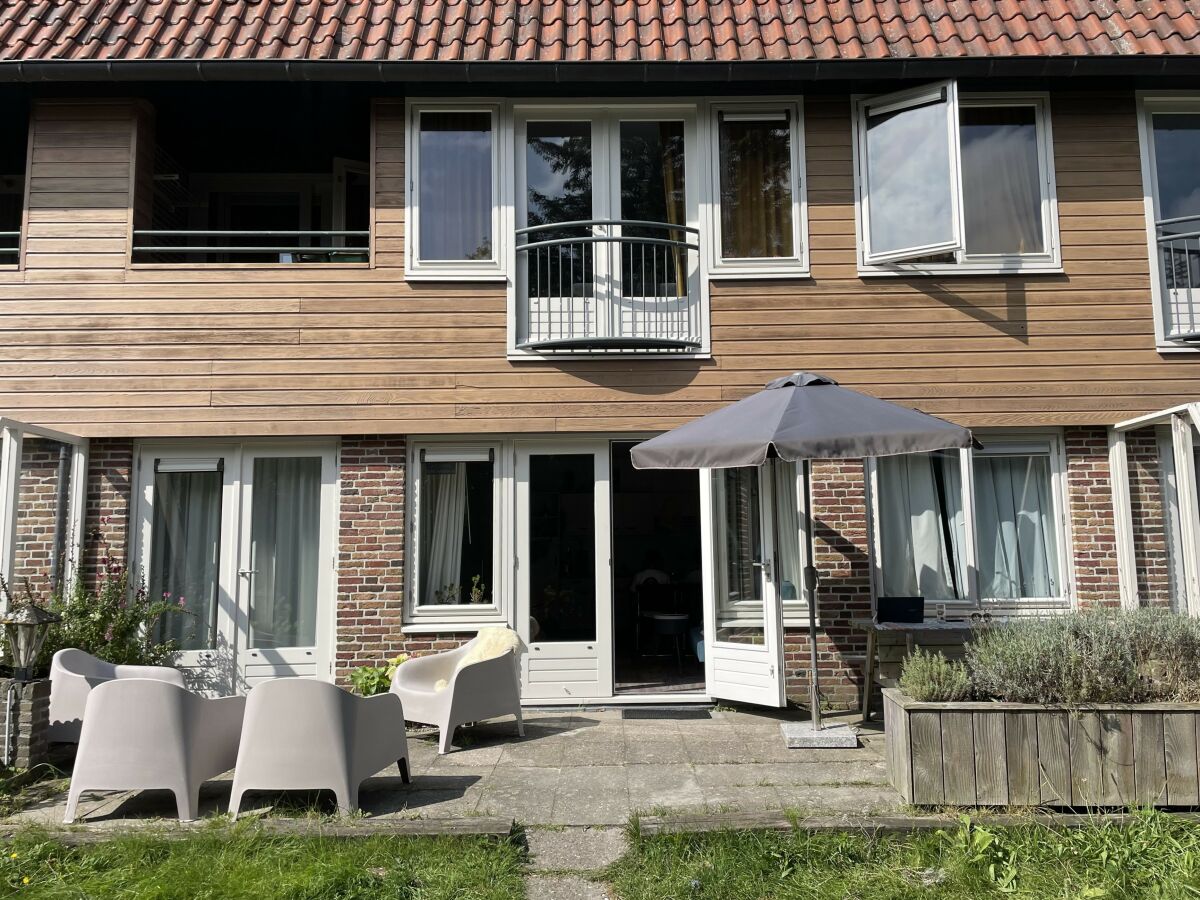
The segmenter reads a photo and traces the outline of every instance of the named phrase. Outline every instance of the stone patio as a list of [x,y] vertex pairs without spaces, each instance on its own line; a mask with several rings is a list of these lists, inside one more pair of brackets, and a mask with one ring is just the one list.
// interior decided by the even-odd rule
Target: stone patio
[[[719,708],[707,719],[623,719],[619,709],[533,710],[526,714],[526,737],[518,738],[511,718],[459,730],[455,752],[438,757],[433,733],[409,735],[413,784],[403,785],[394,767],[367,781],[362,788],[363,825],[373,819],[420,818],[427,819],[498,815],[529,825],[599,826],[624,824],[633,813],[760,811],[794,809],[806,814],[860,815],[896,813],[903,804],[887,783],[879,727],[861,732],[862,746],[854,750],[787,750],[778,723],[795,715]],[[173,797],[163,792],[87,794],[80,806],[81,821],[111,826],[175,816]],[[245,811],[271,815],[302,816],[335,812],[331,793],[246,796]],[[61,823],[64,797],[58,796],[23,811],[16,819],[55,825]],[[228,807],[229,777],[208,783],[202,793],[202,812],[209,817]]]

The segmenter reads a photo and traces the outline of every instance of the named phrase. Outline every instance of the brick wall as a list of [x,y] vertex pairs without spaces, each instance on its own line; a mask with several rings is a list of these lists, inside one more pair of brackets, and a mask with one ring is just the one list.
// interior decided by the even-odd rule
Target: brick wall
[[1072,537],[1077,599],[1080,605],[1119,605],[1120,597],[1116,555],[1115,527],[1106,430],[1103,426],[1069,428],[1065,430],[1065,447],[1067,459],[1067,491]]
[[1127,434],[1126,443],[1129,468],[1130,499],[1138,594],[1140,605],[1171,606],[1171,579],[1166,527],[1167,522],[1162,489],[1157,439],[1154,429],[1145,429]]
[[[37,596],[49,590],[59,484],[59,443],[43,439],[28,437],[22,441],[21,476],[17,514],[13,573],[5,573],[15,593],[20,594],[26,581]],[[65,509],[63,527],[67,526]]]
[[[811,462],[811,513],[814,525],[813,543],[814,563],[819,573],[818,612],[821,622],[818,645],[819,684],[824,701],[834,707],[849,707],[857,704],[861,685],[861,666],[865,648],[865,635],[850,628],[851,619],[871,616],[870,576],[864,471],[861,460],[827,460]],[[807,705],[808,691],[809,643],[806,629],[785,630],[785,663],[788,697]]]
[[106,553],[119,562],[132,562],[126,559],[133,497],[133,440],[116,438],[97,438],[89,442],[88,483],[84,533],[84,547],[82,571],[94,573]]

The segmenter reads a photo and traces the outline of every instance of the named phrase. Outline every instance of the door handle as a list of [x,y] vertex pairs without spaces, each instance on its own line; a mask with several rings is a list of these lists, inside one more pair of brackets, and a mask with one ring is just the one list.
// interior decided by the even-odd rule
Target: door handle
[[752,567],[761,568],[765,577],[769,580],[772,578],[772,568],[770,560],[758,561],[756,560],[751,562]]
[[243,577],[249,577],[255,574],[259,571],[255,569],[243,569],[239,570],[238,574]]

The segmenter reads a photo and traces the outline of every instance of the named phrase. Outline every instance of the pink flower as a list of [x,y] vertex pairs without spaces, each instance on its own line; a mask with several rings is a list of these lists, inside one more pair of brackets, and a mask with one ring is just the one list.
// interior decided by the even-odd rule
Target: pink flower
[[186,604],[185,603],[185,598],[181,597],[177,601],[177,606],[180,608],[184,608]]
[[171,595],[169,591],[164,591],[162,595],[163,599],[169,599]]

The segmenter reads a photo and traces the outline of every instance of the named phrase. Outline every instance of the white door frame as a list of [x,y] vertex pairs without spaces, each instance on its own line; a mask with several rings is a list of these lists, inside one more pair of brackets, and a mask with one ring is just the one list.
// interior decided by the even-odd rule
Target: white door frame
[[188,459],[207,464],[220,459],[223,471],[217,626],[217,648],[180,652],[176,661],[193,687],[214,694],[246,690],[241,652],[245,647],[249,611],[240,607],[245,598],[238,573],[249,537],[249,519],[252,497],[252,466],[254,457],[319,455],[322,461],[320,558],[316,642],[312,655],[312,676],[332,681],[332,665],[336,651],[336,534],[340,517],[336,441],[308,441],[298,442],[244,442],[170,441],[138,444],[135,451],[137,509],[132,530],[130,560],[137,560],[142,578],[149,576],[153,527],[155,459],[166,459],[185,464]]
[[701,470],[701,509],[706,691],[710,697],[779,708],[786,705],[786,681],[784,669],[782,616],[775,575],[776,566],[773,467],[768,464],[757,468],[759,492],[762,565],[758,567],[763,600],[763,645],[751,645],[717,641],[717,595],[719,584],[719,568],[723,563],[723,524],[715,514],[716,493],[713,483],[714,473],[721,470]]
[[[516,532],[514,567],[516,590],[516,629],[529,647],[522,660],[523,698],[530,700],[576,702],[610,699],[613,695],[613,667],[611,537],[610,441],[606,438],[586,441],[515,441]],[[594,641],[544,643],[530,640],[529,545],[529,460],[534,455],[583,455],[592,457],[594,469],[596,636]],[[538,681],[538,671],[553,671],[557,665],[560,671],[579,671],[579,681]],[[585,671],[594,673],[593,678],[584,676]]]

